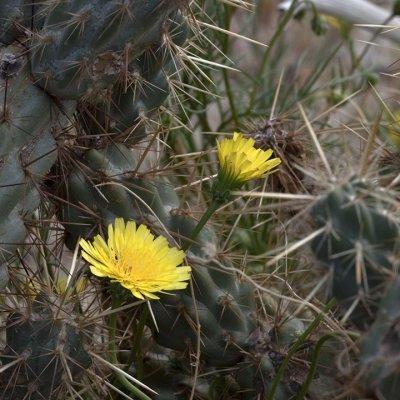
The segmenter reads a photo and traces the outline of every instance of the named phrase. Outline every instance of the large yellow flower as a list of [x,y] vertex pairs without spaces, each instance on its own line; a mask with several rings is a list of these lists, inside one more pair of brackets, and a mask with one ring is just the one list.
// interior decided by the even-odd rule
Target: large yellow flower
[[281,158],[270,158],[273,154],[273,150],[269,149],[265,151],[254,147],[255,142],[253,138],[244,139],[241,133],[235,132],[232,139],[224,138],[221,143],[217,143],[220,168],[218,176],[217,190],[231,190],[240,187],[244,182],[262,177],[274,172],[274,170],[281,162]]
[[109,277],[114,282],[118,282],[124,287],[131,291],[133,295],[141,299],[149,298],[154,299],[160,299],[154,292],[162,292],[166,290],[186,289],[190,275],[191,268],[187,266],[177,267],[182,263],[185,256],[184,252],[175,248],[170,248],[166,239],[161,236],[155,238],[146,226],[141,225],[136,229],[136,223],[132,221],[125,223],[122,218],[116,218],[114,228],[111,223],[108,227],[108,243],[99,234],[94,238],[93,244],[81,238],[80,245],[83,249],[82,257],[90,263],[91,272],[95,275],[101,277]]

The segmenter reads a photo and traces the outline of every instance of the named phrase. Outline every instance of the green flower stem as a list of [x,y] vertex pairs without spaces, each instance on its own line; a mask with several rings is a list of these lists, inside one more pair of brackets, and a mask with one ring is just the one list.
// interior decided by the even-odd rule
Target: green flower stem
[[149,313],[149,309],[150,305],[146,304],[142,309],[142,312],[138,321],[135,328],[135,337],[132,350],[131,351],[127,363],[127,369],[133,361],[135,362],[137,373],[137,377],[139,380],[143,378],[143,362],[142,357],[138,356],[140,353],[141,340],[143,336],[144,329]]
[[197,237],[200,232],[204,226],[211,217],[220,206],[222,202],[217,199],[213,199],[209,205],[206,211],[201,218],[196,227],[193,231],[190,237],[186,241],[181,248],[181,250],[186,251],[194,244]]
[[[109,354],[110,360],[114,365],[118,365],[117,352],[116,340],[117,318],[117,313],[113,312],[110,316],[109,327]],[[141,400],[151,400],[151,398],[144,393],[139,389],[133,385],[129,381],[123,374],[116,372],[116,377],[119,383],[129,390],[131,394],[135,396]],[[112,309],[115,310],[121,305],[119,300],[112,296]]]
[[280,366],[277,372],[266,400],[273,400],[275,397],[275,393],[277,389],[279,384],[282,380],[285,371],[290,361],[300,346],[307,338],[318,326],[324,318],[325,314],[334,304],[334,300],[331,300],[325,307],[322,313],[320,313],[298,339],[291,347],[288,352],[287,355]]

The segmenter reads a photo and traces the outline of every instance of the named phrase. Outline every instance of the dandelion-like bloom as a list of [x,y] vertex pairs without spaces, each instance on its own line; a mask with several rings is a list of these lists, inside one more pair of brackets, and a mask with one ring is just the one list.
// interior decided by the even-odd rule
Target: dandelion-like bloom
[[91,272],[98,277],[109,277],[114,282],[119,282],[122,286],[131,291],[134,296],[141,299],[149,298],[154,299],[160,298],[154,293],[186,288],[190,277],[191,266],[179,266],[183,261],[185,253],[179,249],[169,247],[167,240],[161,236],[155,238],[146,226],[140,225],[137,229],[135,221],[124,222],[123,218],[116,218],[114,228],[111,223],[108,227],[108,243],[99,234],[94,238],[93,244],[81,238],[80,245],[83,249],[82,257],[89,262]]
[[219,144],[217,141],[219,164],[220,162],[220,169],[218,173],[216,189],[219,192],[227,191],[240,187],[244,182],[262,177],[274,172],[274,170],[281,162],[281,158],[270,158],[274,154],[272,149],[265,150],[254,148],[255,141],[252,138],[244,139],[241,133],[235,132],[232,139],[224,138]]

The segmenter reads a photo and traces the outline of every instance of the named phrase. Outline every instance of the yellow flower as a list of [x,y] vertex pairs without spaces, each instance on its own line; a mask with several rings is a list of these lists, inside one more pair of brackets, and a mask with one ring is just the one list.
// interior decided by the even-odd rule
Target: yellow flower
[[251,138],[247,139],[243,137],[241,133],[235,132],[232,139],[224,138],[221,143],[217,143],[220,168],[218,175],[217,191],[220,191],[233,189],[241,186],[244,182],[262,177],[274,172],[274,168],[278,166],[281,162],[281,158],[270,158],[273,154],[273,150],[269,149],[265,151],[254,147],[255,141]]
[[122,218],[116,218],[115,223],[115,229],[111,223],[108,227],[108,243],[99,235],[94,238],[93,244],[81,238],[80,245],[83,249],[82,257],[89,262],[91,272],[98,277],[109,277],[114,282],[118,282],[124,287],[131,291],[134,296],[141,299],[149,298],[154,299],[160,299],[154,292],[162,292],[166,290],[186,289],[190,275],[191,268],[187,266],[178,267],[182,262],[185,256],[184,252],[175,248],[169,248],[166,238],[160,236],[155,238],[146,226],[141,225],[136,229],[136,223],[132,221],[125,223]]

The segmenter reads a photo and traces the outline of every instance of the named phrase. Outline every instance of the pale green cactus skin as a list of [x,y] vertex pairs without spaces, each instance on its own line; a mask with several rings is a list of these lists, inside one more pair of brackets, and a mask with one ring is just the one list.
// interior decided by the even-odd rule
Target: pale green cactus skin
[[399,326],[400,283],[398,278],[397,263],[399,251],[399,227],[396,217],[396,194],[374,182],[353,175],[347,182],[335,187],[326,194],[321,195],[310,212],[318,228],[326,227],[326,231],[312,242],[312,249],[318,259],[333,271],[333,281],[332,292],[345,313],[358,300],[357,304],[349,315],[349,321],[363,333],[361,337],[351,380],[354,385],[346,390],[354,392],[354,398],[381,398],[387,400],[397,400],[400,389],[396,350],[400,343]]
[[29,61],[34,83],[59,101],[72,100],[80,102],[76,115],[85,131],[84,137],[101,137],[134,145],[146,136],[146,119],[156,112],[169,95],[171,75],[177,80],[180,66],[170,47],[182,46],[191,31],[180,9],[181,2],[160,0],[143,1],[97,0],[88,1],[76,0],[47,0],[36,4],[26,0],[5,0],[0,6],[0,41],[7,45],[17,41],[24,44]]
[[26,219],[30,219],[33,212],[38,206],[42,197],[40,187],[47,174],[57,158],[58,150],[55,138],[69,125],[69,111],[71,107],[64,108],[45,93],[34,85],[27,66],[27,60],[24,56],[24,49],[17,46],[0,47],[0,139],[0,203],[2,211],[0,218],[0,264],[9,259],[18,247],[24,244],[27,233]]

